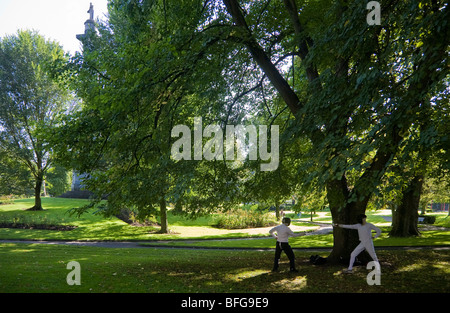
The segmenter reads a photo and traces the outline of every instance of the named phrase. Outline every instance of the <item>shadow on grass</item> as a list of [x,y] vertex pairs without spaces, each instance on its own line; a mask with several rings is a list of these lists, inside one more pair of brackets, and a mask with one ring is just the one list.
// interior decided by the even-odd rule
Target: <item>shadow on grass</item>
[[[295,251],[299,273],[290,273],[287,259],[282,255],[279,272],[272,273],[273,251],[225,251],[170,249],[123,249],[27,244],[0,244],[0,266],[2,277],[0,284],[0,292],[170,292],[179,293],[210,292],[256,293],[325,292],[448,292],[450,260],[448,250],[379,251],[378,255],[381,263],[381,285],[368,285],[366,279],[371,270],[364,267],[355,267],[353,275],[341,274],[345,266],[337,265],[314,266],[309,263],[310,253]],[[66,277],[69,272],[66,268],[67,263],[74,260],[81,264],[81,286],[67,286]]]

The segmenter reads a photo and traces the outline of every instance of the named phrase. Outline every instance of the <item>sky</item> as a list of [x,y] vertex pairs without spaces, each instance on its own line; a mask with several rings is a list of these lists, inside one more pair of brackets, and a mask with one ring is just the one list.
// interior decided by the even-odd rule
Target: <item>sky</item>
[[76,51],[80,51],[81,43],[76,39],[76,35],[84,33],[84,23],[89,17],[88,11],[91,2],[94,7],[94,19],[105,19],[105,14],[107,14],[107,0],[0,0],[0,37],[16,34],[18,29],[32,29],[37,31],[48,40],[53,40],[59,42],[63,47],[65,51],[73,55]]

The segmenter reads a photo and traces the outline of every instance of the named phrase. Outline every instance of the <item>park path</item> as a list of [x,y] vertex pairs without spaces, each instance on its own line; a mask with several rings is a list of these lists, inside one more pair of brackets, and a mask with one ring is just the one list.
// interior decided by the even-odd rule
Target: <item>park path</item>
[[[149,244],[149,241],[145,241],[127,242],[123,241],[119,242],[115,241],[94,241],[90,242],[76,241],[55,241],[11,240],[0,240],[0,243],[14,243],[37,244],[60,245],[86,246],[104,248],[146,248],[169,249],[182,249],[205,250],[252,250],[269,251],[276,250],[273,248],[244,248],[222,247],[202,247],[185,245],[187,246],[175,246],[153,245]],[[450,246],[386,246],[382,247],[376,247],[376,250],[421,250],[425,249],[438,250],[450,250]],[[317,247],[309,248],[297,248],[293,247],[292,250],[307,251],[331,251],[332,249],[328,247],[324,248]]]
[[[272,248],[249,248],[215,247],[207,247],[189,246],[189,243],[201,241],[201,240],[192,239],[182,240],[187,244],[184,246],[166,246],[161,244],[169,242],[173,240],[145,241],[62,241],[26,240],[4,240],[0,239],[0,243],[15,243],[38,244],[61,245],[88,246],[106,248],[149,248],[172,249],[194,249],[203,250],[207,249],[226,250],[275,250]],[[450,250],[450,246],[387,246],[383,247],[376,247],[377,250],[415,250],[422,249],[445,250]],[[302,231],[302,236],[316,235],[323,234],[327,234],[332,232],[332,227],[330,224],[318,223],[313,223],[319,226],[318,230],[310,231]],[[215,239],[205,239],[209,241],[240,240],[250,240],[254,239],[271,238],[266,236],[266,237],[237,238]],[[293,247],[293,250],[312,251],[331,251],[331,248],[297,248]],[[151,245],[152,242],[160,243],[159,244]],[[299,229],[291,227],[295,231]]]
[[[70,241],[48,240],[0,240],[0,243],[17,243],[38,244],[61,245],[66,245],[87,246],[107,248],[180,248],[187,249],[185,248],[198,249],[217,249],[234,250],[239,249],[243,250],[252,249],[256,248],[230,248],[208,247],[193,247],[182,246],[184,247],[166,246],[160,244],[163,243],[173,241],[171,240],[147,241]],[[332,231],[332,226],[328,224],[320,224],[318,229],[313,231],[304,231],[304,228],[297,226],[292,226],[291,229],[295,232],[302,232],[302,236],[324,234],[328,233]],[[238,240],[248,240],[266,238],[271,238],[266,236],[266,237],[237,238],[215,239],[205,239],[209,241]],[[188,240],[183,240],[188,245],[190,242],[201,241],[196,239]],[[260,228],[256,234],[265,233],[265,229],[263,232]],[[152,242],[160,243],[159,245],[151,245]],[[253,230],[249,230],[250,234],[255,234]],[[267,233],[271,228],[273,227],[267,227]],[[259,250],[266,250],[262,248]]]

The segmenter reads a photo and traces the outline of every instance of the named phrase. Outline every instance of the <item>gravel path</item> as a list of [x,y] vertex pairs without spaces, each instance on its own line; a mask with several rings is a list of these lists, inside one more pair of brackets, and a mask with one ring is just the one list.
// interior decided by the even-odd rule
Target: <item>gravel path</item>
[[[232,248],[210,247],[202,247],[188,246],[189,242],[200,241],[193,239],[191,240],[185,240],[187,246],[175,246],[151,245],[151,241],[61,241],[25,240],[0,240],[0,243],[15,243],[38,244],[61,245],[67,245],[86,246],[106,248],[150,248],[173,249],[211,249],[234,250],[274,250],[271,248]],[[316,223],[320,227],[316,230],[312,231],[306,231],[300,226],[291,226],[291,229],[295,232],[302,231],[304,236],[332,233],[332,226],[328,224]],[[424,249],[445,250],[449,250],[450,246],[402,246],[398,247],[376,247],[377,250],[397,250],[401,249],[406,250]],[[253,237],[251,238],[238,238],[216,239],[207,239],[212,241],[217,240],[248,240],[265,238],[269,237]],[[323,250],[327,250],[331,251],[331,248],[292,248],[295,250],[314,251]],[[261,228],[254,234],[259,234],[264,233]],[[164,242],[168,242],[171,240],[160,240],[159,243]],[[268,231],[271,227],[266,230]]]
[[[153,241],[72,241],[42,240],[0,240],[0,243],[16,243],[39,244],[62,245],[68,245],[87,246],[109,248],[146,248],[151,247],[168,248],[163,246],[148,246]],[[305,236],[309,235],[324,234],[328,233],[332,231],[331,225],[321,224],[317,230],[313,231],[307,231],[312,228],[308,227],[296,226],[292,225],[291,228],[294,232],[302,232]],[[267,233],[273,227],[268,227],[266,228],[258,228],[245,230],[246,233],[255,235]],[[238,238],[216,239],[218,240],[235,240],[269,238],[267,237],[253,237],[251,238]],[[194,239],[192,240],[187,240],[184,242],[188,243],[192,241],[199,241]],[[160,242],[167,242],[171,240],[161,240]],[[199,247],[194,247],[198,249],[206,249]],[[239,231],[243,233],[243,230]],[[211,240],[216,240],[214,239],[208,239]],[[173,248],[175,247],[168,247]]]

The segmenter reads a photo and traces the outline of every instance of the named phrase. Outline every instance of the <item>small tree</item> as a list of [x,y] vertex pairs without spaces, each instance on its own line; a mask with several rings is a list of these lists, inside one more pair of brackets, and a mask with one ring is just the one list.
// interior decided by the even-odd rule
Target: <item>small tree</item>
[[29,210],[42,210],[41,197],[41,190],[45,174],[51,164],[51,151],[45,139],[38,135],[39,128],[48,127],[54,125],[59,115],[65,108],[69,95],[67,91],[63,89],[49,75],[49,66],[56,61],[64,58],[64,51],[57,43],[48,41],[37,33],[30,31],[20,31],[14,36],[7,36],[0,41],[0,145],[3,150],[8,152],[9,156],[26,166],[33,176],[35,181],[34,189],[35,199],[35,205]]

